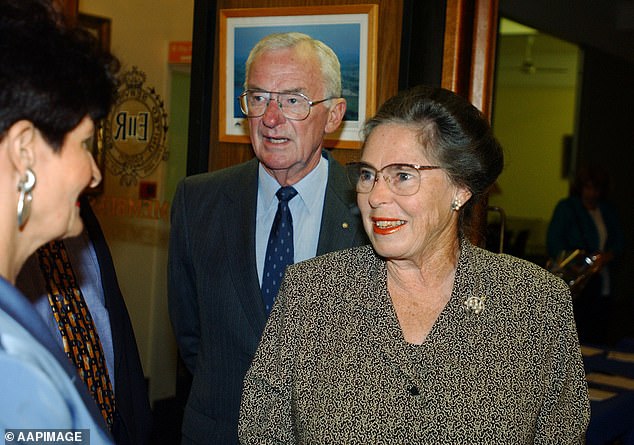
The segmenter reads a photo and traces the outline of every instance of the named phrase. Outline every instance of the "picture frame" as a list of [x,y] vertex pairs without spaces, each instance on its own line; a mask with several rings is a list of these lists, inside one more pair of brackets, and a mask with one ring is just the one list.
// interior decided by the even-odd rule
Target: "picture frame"
[[[103,51],[110,51],[111,25],[111,19],[82,13],[79,13],[77,17],[78,26],[88,31],[96,37]],[[106,158],[103,146],[103,129],[102,122],[95,122],[95,131],[93,141],[92,153],[96,163],[102,175],[102,180],[98,186],[93,188],[87,188],[85,191],[86,194],[97,195],[103,192],[104,188],[106,168]]]
[[250,143],[247,118],[242,115],[237,98],[243,89],[244,75],[244,64],[252,47],[264,36],[276,32],[302,32],[327,44],[337,55],[341,63],[343,96],[347,102],[347,111],[339,130],[326,136],[324,146],[331,148],[359,149],[361,145],[360,131],[365,120],[376,111],[376,90],[378,22],[378,4],[357,4],[348,5],[260,8],[220,9],[219,21],[219,140],[223,142]]
[[111,19],[103,17],[81,13],[78,13],[78,25],[92,33],[98,40],[105,51],[110,51]]

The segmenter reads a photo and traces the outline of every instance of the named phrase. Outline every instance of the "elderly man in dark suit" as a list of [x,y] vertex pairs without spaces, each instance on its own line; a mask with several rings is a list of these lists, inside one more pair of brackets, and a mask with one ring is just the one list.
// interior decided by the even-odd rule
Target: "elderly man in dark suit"
[[169,304],[170,314],[182,358],[193,375],[193,381],[183,420],[183,444],[236,444],[238,418],[243,379],[255,352],[286,265],[328,252],[367,243],[358,215],[354,191],[347,182],[345,171],[323,148],[324,135],[338,129],[346,109],[346,102],[341,96],[341,79],[339,62],[333,51],[321,42],[297,32],[267,36],[253,48],[246,65],[245,92],[240,96],[242,110],[249,119],[250,136],[256,159],[221,171],[186,178],[179,185],[172,206],[172,221],[169,252]]

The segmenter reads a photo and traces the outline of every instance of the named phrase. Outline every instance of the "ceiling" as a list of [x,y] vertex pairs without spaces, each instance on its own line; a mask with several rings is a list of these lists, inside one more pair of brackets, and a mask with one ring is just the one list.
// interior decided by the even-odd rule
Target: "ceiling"
[[575,87],[581,68],[580,59],[581,53],[577,45],[559,39],[531,28],[503,18],[500,22],[500,29],[497,50],[496,73],[496,82],[502,85],[536,87]]
[[634,0],[500,0],[499,5],[500,16],[509,18],[579,45],[585,49],[591,48],[634,64]]

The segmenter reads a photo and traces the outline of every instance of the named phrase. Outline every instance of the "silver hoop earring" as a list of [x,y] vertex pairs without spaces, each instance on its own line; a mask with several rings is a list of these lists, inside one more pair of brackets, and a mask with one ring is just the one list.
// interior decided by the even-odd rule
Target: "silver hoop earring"
[[25,177],[18,182],[18,190],[20,194],[17,207],[17,218],[18,226],[20,230],[24,227],[30,216],[32,197],[32,191],[36,183],[36,178],[34,172],[28,167],[25,172]]
[[456,211],[460,210],[462,204],[460,200],[456,198],[452,201],[451,208],[452,210]]

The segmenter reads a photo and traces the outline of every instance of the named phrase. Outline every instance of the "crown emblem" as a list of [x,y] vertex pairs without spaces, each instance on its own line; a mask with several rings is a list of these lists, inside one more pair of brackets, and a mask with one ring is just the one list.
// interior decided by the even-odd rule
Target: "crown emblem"
[[146,74],[138,69],[136,66],[133,66],[131,70],[122,75],[122,82],[130,89],[141,89],[146,80]]

